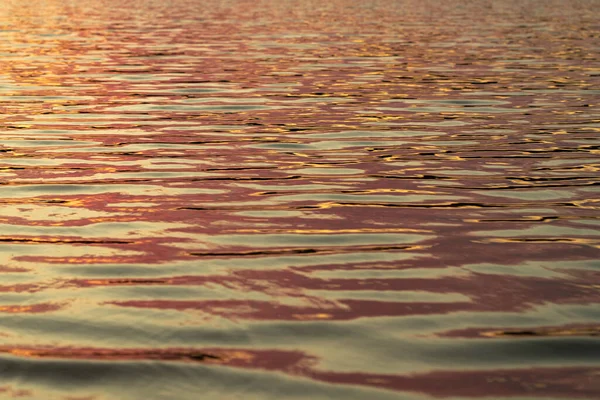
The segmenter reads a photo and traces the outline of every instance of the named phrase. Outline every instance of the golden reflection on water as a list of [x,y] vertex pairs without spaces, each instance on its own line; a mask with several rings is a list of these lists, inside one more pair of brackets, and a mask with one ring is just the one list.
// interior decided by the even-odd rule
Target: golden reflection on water
[[0,398],[65,399],[270,398],[350,399],[451,398],[598,398],[599,243],[598,188],[598,5],[594,0],[531,2],[350,1],[138,0],[124,4],[114,1],[5,0],[0,8],[0,302]]

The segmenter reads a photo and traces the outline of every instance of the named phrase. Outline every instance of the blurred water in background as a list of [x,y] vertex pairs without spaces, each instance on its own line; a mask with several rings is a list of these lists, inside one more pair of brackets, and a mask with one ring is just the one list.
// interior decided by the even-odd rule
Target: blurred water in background
[[429,399],[436,398],[553,399],[600,398],[600,204],[599,187],[600,1],[454,1],[100,0],[1,0],[0,17],[0,398],[38,399]]

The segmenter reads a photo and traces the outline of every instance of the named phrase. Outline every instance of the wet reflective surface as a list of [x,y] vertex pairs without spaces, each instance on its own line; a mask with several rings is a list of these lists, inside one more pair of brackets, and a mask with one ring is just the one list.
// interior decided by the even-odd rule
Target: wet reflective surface
[[63,399],[265,399],[600,398],[600,189],[600,116],[597,105],[600,92],[598,1],[465,2],[401,1],[114,1],[4,0],[0,9],[0,350],[0,398]]

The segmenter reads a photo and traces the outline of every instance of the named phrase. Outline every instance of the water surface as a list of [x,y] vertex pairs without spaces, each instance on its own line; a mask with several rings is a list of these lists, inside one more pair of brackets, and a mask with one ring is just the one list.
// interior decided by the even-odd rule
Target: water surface
[[600,397],[600,220],[599,1],[420,1],[132,0],[3,0],[0,13],[0,398],[51,399],[477,399],[594,399]]

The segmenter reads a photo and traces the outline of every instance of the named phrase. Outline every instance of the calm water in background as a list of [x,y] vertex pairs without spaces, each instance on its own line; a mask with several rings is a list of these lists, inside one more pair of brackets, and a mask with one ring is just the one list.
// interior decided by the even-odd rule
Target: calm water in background
[[38,399],[430,399],[434,398],[593,399],[600,398],[600,153],[598,100],[600,93],[600,1],[244,1],[1,0],[0,15],[0,398]]

